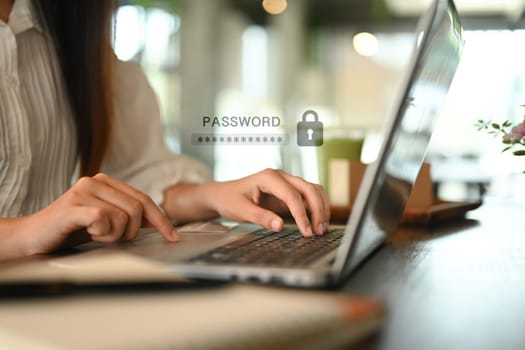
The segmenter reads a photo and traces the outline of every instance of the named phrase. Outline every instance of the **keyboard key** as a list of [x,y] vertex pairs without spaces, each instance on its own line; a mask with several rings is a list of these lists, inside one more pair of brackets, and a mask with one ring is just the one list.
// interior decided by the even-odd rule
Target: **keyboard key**
[[191,262],[207,263],[212,264],[235,264],[267,266],[303,266],[308,264],[337,248],[343,235],[343,231],[339,230],[331,230],[322,236],[315,236],[311,238],[306,238],[296,229],[287,228],[278,233],[264,229],[256,231],[237,240],[190,259]]

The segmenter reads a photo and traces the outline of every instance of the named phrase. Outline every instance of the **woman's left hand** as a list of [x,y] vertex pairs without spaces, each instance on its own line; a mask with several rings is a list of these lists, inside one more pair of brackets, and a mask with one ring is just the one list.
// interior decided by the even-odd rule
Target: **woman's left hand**
[[291,214],[302,234],[306,237],[321,235],[327,230],[330,217],[330,205],[322,186],[308,182],[299,177],[291,175],[281,170],[267,169],[255,174],[236,180],[225,182],[214,182],[201,185],[178,185],[165,192],[164,207],[168,214],[179,221],[190,221],[203,219],[219,216],[237,221],[248,221],[277,232],[282,230],[284,223],[283,219],[279,214]]

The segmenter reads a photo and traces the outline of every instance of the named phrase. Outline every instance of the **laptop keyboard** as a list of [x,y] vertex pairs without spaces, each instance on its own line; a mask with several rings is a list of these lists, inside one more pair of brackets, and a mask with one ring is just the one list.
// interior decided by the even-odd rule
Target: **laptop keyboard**
[[197,263],[228,264],[232,264],[272,266],[288,267],[293,266],[303,266],[308,264],[328,253],[339,246],[343,234],[343,230],[330,230],[322,236],[315,236],[311,238],[304,238],[297,228],[286,228],[278,233],[265,229],[261,229],[245,236],[245,237],[214,249],[190,259],[190,262]]

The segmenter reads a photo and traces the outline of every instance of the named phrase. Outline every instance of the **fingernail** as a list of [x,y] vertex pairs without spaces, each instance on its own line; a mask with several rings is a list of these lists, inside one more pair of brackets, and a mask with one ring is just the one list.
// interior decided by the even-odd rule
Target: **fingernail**
[[180,240],[180,238],[176,230],[174,230],[176,229],[172,230],[171,235],[173,239],[173,242],[176,242]]
[[312,237],[313,235],[313,234],[311,226],[308,226],[306,230],[306,234],[307,232],[308,237]]
[[271,227],[273,231],[277,232],[281,230],[281,224],[279,220],[275,219],[271,222]]
[[323,222],[323,229],[324,227],[323,232],[326,233],[328,231],[329,225],[326,221],[324,224]]
[[324,223],[320,223],[322,224],[319,224],[319,228],[318,229],[319,235],[322,235],[323,234],[325,230],[324,229]]

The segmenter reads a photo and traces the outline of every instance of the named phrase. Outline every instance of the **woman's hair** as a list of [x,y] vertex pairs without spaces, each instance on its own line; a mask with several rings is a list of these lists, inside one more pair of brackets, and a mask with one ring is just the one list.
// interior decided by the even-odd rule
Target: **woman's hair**
[[80,158],[80,174],[90,176],[94,175],[99,171],[110,142],[113,112],[112,53],[110,41],[112,29],[112,15],[116,5],[113,0],[32,0],[40,20],[53,38],[70,103],[76,124],[77,142]]

